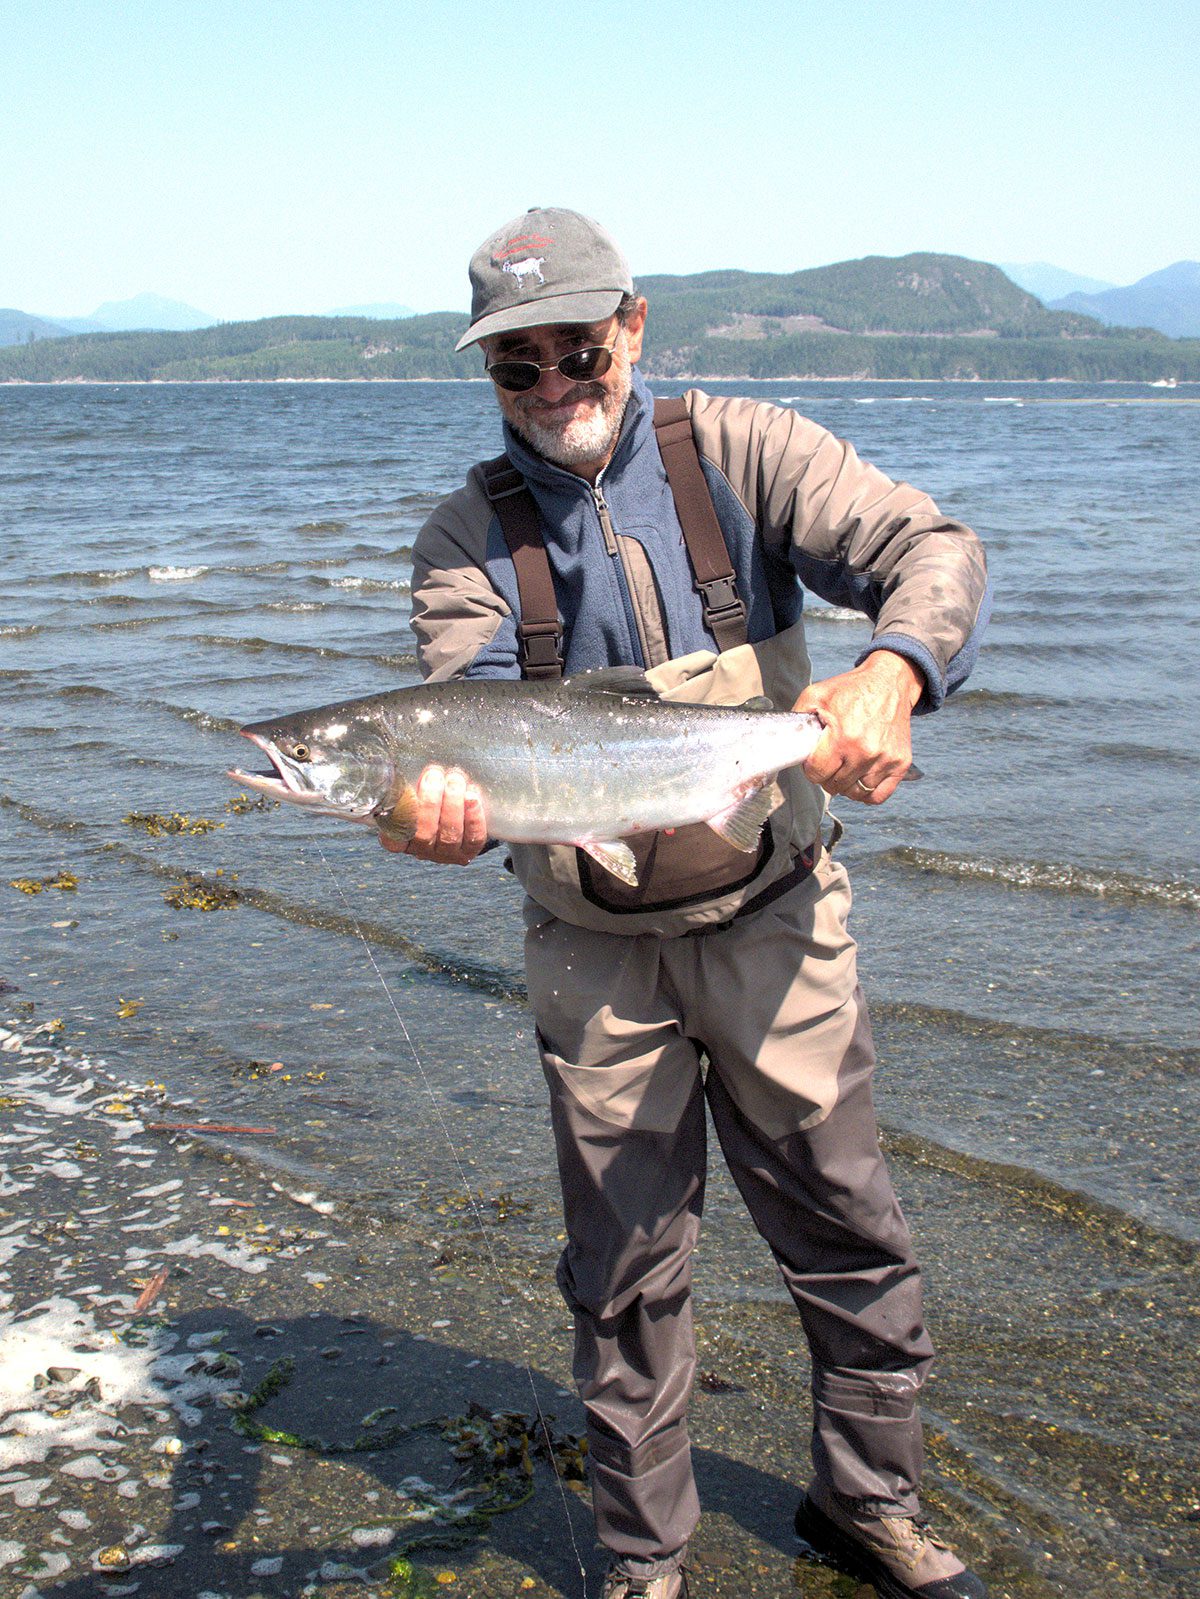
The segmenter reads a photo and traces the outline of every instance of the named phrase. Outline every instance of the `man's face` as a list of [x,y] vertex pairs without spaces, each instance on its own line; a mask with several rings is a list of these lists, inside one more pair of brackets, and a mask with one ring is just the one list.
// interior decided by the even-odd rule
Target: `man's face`
[[[544,458],[590,478],[606,464],[615,447],[632,384],[632,368],[640,356],[646,306],[643,300],[622,324],[615,316],[594,324],[552,324],[499,335],[483,343],[487,363],[503,360],[531,361],[547,367],[534,388],[517,394],[494,386],[501,412],[514,430]],[[599,345],[613,345],[611,365],[603,375],[584,383],[573,382],[553,368],[553,364],[571,351]]]

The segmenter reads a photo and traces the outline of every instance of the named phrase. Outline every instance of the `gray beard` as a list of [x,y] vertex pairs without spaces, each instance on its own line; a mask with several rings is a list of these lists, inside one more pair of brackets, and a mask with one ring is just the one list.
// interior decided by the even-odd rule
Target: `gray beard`
[[509,425],[544,459],[568,469],[607,460],[615,446],[632,389],[632,369],[625,366],[622,384],[614,391],[606,390],[599,385],[580,385],[583,394],[598,396],[602,403],[590,415],[563,426],[548,426],[539,421],[535,410],[525,411],[518,408]]

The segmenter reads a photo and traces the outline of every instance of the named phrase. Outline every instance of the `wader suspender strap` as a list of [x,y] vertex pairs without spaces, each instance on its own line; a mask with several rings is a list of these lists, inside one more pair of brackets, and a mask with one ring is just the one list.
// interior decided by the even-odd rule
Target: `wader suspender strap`
[[[703,609],[705,623],[722,651],[747,642],[746,608],[737,593],[735,576],[698,453],[684,399],[655,400],[654,429]],[[496,513],[514,564],[520,612],[517,623],[518,655],[523,679],[562,677],[562,634],[550,565],[535,502],[521,475],[504,454],[483,465],[485,492]]]
[[701,597],[705,622],[721,652],[747,642],[746,609],[737,592],[735,575],[698,454],[686,404],[683,398],[654,400],[654,429],[694,574],[694,586]]
[[545,546],[536,505],[521,473],[513,467],[505,454],[483,465],[485,490],[498,518],[513,561],[518,589],[519,615],[517,622],[518,656],[523,679],[562,678],[562,633],[550,565]]

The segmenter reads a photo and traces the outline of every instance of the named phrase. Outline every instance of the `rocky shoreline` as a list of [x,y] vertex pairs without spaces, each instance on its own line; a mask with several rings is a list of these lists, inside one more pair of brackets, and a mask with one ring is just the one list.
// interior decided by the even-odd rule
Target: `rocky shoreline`
[[[558,1226],[552,1193],[543,1205],[477,1213],[453,1187],[424,1194],[385,1226],[265,1169],[238,1146],[237,1129],[192,1131],[187,1106],[166,1107],[158,1084],[125,1085],[101,1062],[63,1051],[45,1029],[7,1029],[0,1031],[0,1587],[4,1599],[95,1599],[102,1595],[202,1599],[423,1599],[442,1592],[480,1599],[581,1599],[597,1590],[604,1559],[593,1543],[579,1408],[570,1390],[568,1321],[552,1279]],[[1149,1233],[1124,1234],[1104,1218],[1057,1214],[1044,1195],[1010,1195],[988,1173],[948,1169],[901,1140],[889,1158],[932,1273],[929,1297],[942,1361],[927,1394],[927,1500],[940,1526],[989,1580],[994,1599],[1200,1594],[1200,1525],[1189,1353],[1196,1323],[1196,1250]],[[696,1304],[702,1369],[692,1410],[698,1479],[705,1512],[691,1550],[697,1599],[850,1599],[853,1583],[799,1557],[789,1518],[807,1471],[808,1416],[797,1328],[721,1174],[714,1174]]]

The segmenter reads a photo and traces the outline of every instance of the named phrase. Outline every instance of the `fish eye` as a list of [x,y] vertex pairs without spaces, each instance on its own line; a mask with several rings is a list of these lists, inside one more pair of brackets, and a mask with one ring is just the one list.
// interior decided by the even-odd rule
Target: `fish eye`
[[311,752],[308,745],[302,743],[298,743],[293,746],[292,755],[293,759],[300,762],[305,762],[309,760]]

